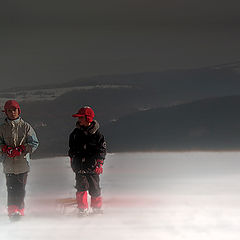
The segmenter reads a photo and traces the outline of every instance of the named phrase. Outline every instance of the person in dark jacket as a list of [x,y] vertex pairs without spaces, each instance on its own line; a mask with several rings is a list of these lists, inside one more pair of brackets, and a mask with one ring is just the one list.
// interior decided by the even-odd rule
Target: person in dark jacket
[[100,185],[100,179],[99,175],[103,173],[103,165],[106,154],[106,143],[104,137],[101,133],[99,129],[99,123],[95,120],[93,120],[94,116],[94,111],[89,107],[86,106],[79,109],[78,113],[71,116],[78,118],[76,125],[76,127],[70,135],[69,140],[69,149],[68,154],[71,160],[71,165],[72,169],[75,173],[76,186],[75,186],[77,190],[76,195],[77,204],[79,209],[79,213],[87,213],[89,209],[88,206],[88,192],[91,197],[91,207],[94,213],[101,212],[102,202],[101,190]]

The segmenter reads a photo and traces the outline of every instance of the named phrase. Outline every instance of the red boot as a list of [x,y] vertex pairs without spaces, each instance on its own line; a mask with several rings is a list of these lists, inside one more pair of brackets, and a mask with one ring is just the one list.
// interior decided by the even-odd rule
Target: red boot
[[19,214],[22,216],[24,216],[24,208],[20,208],[22,209],[18,209]]
[[94,208],[101,208],[102,206],[102,197],[100,196],[96,197],[91,197],[91,207]]
[[9,205],[8,208],[8,216],[11,216],[18,215],[18,207],[15,205]]
[[100,196],[96,197],[91,197],[91,205],[93,213],[102,214],[103,212],[102,208],[101,210],[102,204],[102,197]]
[[77,204],[79,209],[88,209],[88,203],[87,198],[88,194],[87,196],[87,191],[82,191],[84,192],[77,192],[76,195]]

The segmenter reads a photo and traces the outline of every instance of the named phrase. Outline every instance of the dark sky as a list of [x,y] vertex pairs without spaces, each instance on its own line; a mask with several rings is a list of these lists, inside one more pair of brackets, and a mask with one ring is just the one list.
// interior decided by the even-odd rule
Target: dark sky
[[36,85],[68,81],[82,77],[102,74],[131,73],[176,68],[191,68],[224,63],[240,59],[240,35],[239,31],[240,15],[240,1],[187,0],[183,1],[175,0],[94,0],[85,1],[75,0],[62,1],[44,0],[39,1],[25,0],[10,0],[1,2],[0,13],[1,36],[0,41],[0,80],[2,89],[15,86]]

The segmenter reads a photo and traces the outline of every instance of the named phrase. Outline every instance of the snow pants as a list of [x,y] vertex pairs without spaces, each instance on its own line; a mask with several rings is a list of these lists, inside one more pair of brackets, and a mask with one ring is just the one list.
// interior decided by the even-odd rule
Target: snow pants
[[88,190],[90,197],[91,195],[91,207],[94,208],[101,208],[102,204],[101,189],[99,185],[100,180],[99,175],[95,174],[84,174],[76,173],[76,190],[77,188],[76,198],[78,206],[78,208],[84,209],[88,208],[87,193]]
[[15,174],[6,174],[6,178],[7,192],[8,193],[7,198],[7,202],[8,206],[16,205],[19,209],[23,209],[24,207],[25,189],[27,178],[28,173],[26,172],[27,173]]
[[88,191],[91,197],[97,197],[101,195],[100,180],[100,178],[98,174],[86,174],[76,173],[76,178],[75,176],[76,182],[76,188],[78,192]]

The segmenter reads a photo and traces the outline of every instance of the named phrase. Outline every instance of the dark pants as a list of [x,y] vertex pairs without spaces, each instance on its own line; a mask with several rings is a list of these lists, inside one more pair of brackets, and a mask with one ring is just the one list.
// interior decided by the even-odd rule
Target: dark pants
[[76,173],[76,178],[75,176],[76,182],[76,188],[78,192],[87,191],[89,192],[90,196],[95,197],[97,197],[101,195],[101,191],[100,184],[99,186],[100,180],[99,175],[95,174],[86,174]]
[[26,185],[27,177],[27,173],[22,173],[20,174],[6,174],[6,181],[8,196],[8,201],[7,199],[8,206],[12,205],[16,205],[20,209],[24,208],[25,187]]

